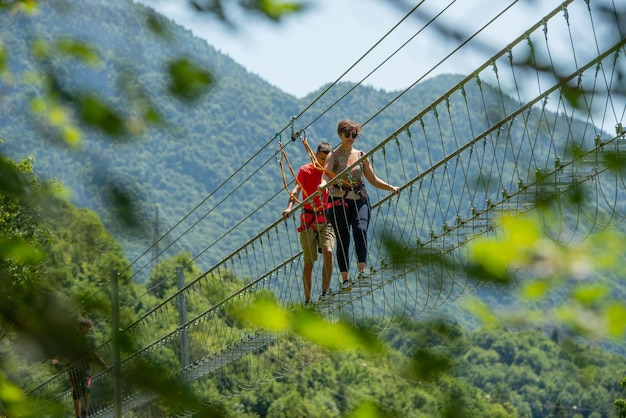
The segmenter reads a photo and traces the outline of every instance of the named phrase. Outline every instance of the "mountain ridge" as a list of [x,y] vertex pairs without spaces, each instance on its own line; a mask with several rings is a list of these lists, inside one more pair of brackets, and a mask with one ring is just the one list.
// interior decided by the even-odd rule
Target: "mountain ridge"
[[[281,148],[285,151],[294,170],[308,161],[304,147],[291,140],[290,129],[302,131],[313,146],[321,140],[337,144],[336,121],[346,118],[365,122],[357,147],[366,150],[372,149],[463,79],[462,75],[445,74],[426,79],[405,92],[391,92],[347,82],[325,85],[300,100],[284,92],[247,70],[189,31],[143,5],[119,0],[88,0],[76,5],[59,0],[53,4],[65,4],[70,8],[61,12],[45,2],[37,17],[0,18],[0,30],[11,54],[6,63],[16,81],[3,87],[9,94],[7,110],[0,117],[0,151],[16,160],[35,155],[35,171],[43,178],[58,177],[70,191],[72,204],[94,210],[114,237],[123,245],[129,259],[141,268],[150,265],[148,257],[170,256],[181,251],[206,255],[198,265],[206,270],[278,219],[287,199],[279,161]],[[81,126],[85,139],[80,147],[72,147],[58,137],[54,129],[32,114],[29,104],[46,93],[45,83],[29,83],[25,73],[39,69],[51,75],[67,94],[79,95],[86,91],[101,95],[131,121],[139,120],[138,135],[109,136],[93,127]],[[171,96],[166,71],[170,62],[182,57],[209,69],[215,81],[208,92],[193,102]],[[28,40],[43,40],[54,47],[65,33],[86,37],[102,60],[95,67],[65,56],[53,56],[47,61],[32,56]],[[109,210],[111,197],[102,194],[111,183],[122,185],[140,204],[136,211],[143,223],[142,230],[130,230],[116,223],[115,213]],[[141,118],[143,109],[152,105],[164,122],[151,124]],[[420,167],[429,167],[432,161],[444,155],[417,156]],[[425,129],[442,129],[433,121],[426,121]],[[155,21],[161,29],[156,33],[147,29]],[[286,181],[292,184],[291,175],[285,167]],[[389,161],[390,175],[392,181],[394,161]],[[479,132],[487,127],[478,124],[475,129]]]

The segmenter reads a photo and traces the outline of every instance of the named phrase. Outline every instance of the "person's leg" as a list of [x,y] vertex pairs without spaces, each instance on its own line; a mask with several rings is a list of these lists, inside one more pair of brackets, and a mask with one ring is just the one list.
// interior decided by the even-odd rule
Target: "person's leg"
[[338,205],[333,205],[327,212],[327,219],[331,224],[334,230],[336,239],[336,258],[339,270],[343,281],[348,280],[349,261],[348,258],[350,243],[350,236],[349,225],[347,221],[349,214],[349,209],[343,204]]
[[304,263],[303,270],[302,278],[305,300],[306,301],[311,300],[312,282],[312,272],[314,264],[312,261],[308,263]]
[[80,388],[80,384],[77,377],[76,372],[71,371],[69,375],[69,379],[72,389],[72,395],[74,408],[76,417],[79,418],[81,417],[81,403],[82,389]]
[[365,272],[368,252],[367,243],[368,243],[367,236],[370,217],[370,208],[368,202],[363,200],[355,201],[355,209],[354,213],[355,215],[351,220],[352,231],[355,244],[355,249],[358,263],[357,268],[359,272]]
[[309,228],[300,232],[300,239],[303,252],[303,256],[304,260],[302,278],[304,292],[305,302],[311,300],[312,286],[312,272],[314,264],[317,258],[317,248],[316,235],[314,229]]
[[322,251],[323,262],[322,271],[322,294],[326,293],[329,289],[332,275],[333,265],[333,254],[335,243],[334,229],[330,223],[329,223],[322,226],[319,232],[320,244]]
[[326,293],[330,286],[332,276],[333,264],[333,250],[329,248],[324,248],[323,253],[322,288],[322,293]]
[[89,406],[90,398],[90,394],[91,380],[90,373],[87,373],[84,379],[84,387],[82,397],[82,404],[81,417],[84,418],[88,417]]
[[87,392],[83,398],[83,405],[82,414],[81,416],[85,418],[88,417],[89,406],[90,398],[90,394],[88,393]]
[[73,399],[75,414],[77,418],[81,418],[81,399],[79,398],[77,399]]

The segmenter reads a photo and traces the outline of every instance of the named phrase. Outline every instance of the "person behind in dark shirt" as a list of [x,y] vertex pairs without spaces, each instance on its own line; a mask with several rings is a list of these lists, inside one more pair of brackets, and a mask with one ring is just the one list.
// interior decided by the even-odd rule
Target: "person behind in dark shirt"
[[[72,394],[75,412],[77,418],[84,418],[88,417],[89,404],[90,400],[91,374],[90,367],[92,362],[98,362],[105,370],[110,367],[99,354],[95,350],[95,345],[91,337],[88,333],[93,326],[93,322],[86,318],[79,321],[79,329],[81,338],[78,340],[77,345],[73,351],[76,355],[72,362],[69,372],[69,380],[72,387]],[[52,365],[58,364],[58,359],[52,359]]]

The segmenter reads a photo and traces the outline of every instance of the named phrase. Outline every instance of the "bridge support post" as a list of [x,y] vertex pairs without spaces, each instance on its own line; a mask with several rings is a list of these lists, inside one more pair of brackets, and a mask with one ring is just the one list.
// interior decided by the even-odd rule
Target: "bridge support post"
[[119,275],[117,271],[113,270],[111,274],[111,291],[112,327],[112,332],[113,354],[114,358],[113,362],[114,368],[114,395],[115,399],[114,403],[115,411],[115,418],[122,418],[122,409],[121,368],[121,364],[119,342],[119,296],[118,281]]
[[[189,363],[189,357],[188,338],[187,329],[183,328],[180,335],[181,341],[181,357],[180,359],[182,368],[186,367]],[[179,297],[179,323],[181,327],[187,322],[186,307],[186,301],[184,292],[180,292]],[[181,290],[184,286],[184,276],[182,267],[176,267],[177,277],[178,290]]]

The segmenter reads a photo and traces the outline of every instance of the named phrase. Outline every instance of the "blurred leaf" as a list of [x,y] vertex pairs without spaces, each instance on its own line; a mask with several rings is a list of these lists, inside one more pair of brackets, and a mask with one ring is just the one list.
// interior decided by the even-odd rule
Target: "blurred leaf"
[[602,313],[583,308],[580,304],[571,302],[569,304],[560,306],[554,309],[554,317],[564,326],[569,328],[572,332],[588,338],[594,338],[598,336],[606,336],[607,329],[606,328],[607,324]]
[[544,280],[530,280],[524,283],[522,287],[522,296],[526,298],[532,299],[536,299],[544,297],[547,293],[550,288],[550,286],[548,282]]
[[[307,7],[306,3],[298,2],[287,2],[272,0],[240,0],[239,3],[242,7],[252,12],[256,12],[273,21],[279,21],[283,18],[292,14],[304,11]],[[229,18],[226,13],[227,8],[225,8],[222,0],[190,0],[189,3],[196,11],[209,13],[220,19],[225,25],[234,26],[233,22]]]
[[75,126],[70,124],[68,124],[63,126],[61,131],[64,142],[70,146],[75,147],[79,145],[82,141],[83,136],[82,135],[82,131]]
[[626,159],[622,153],[618,151],[613,151],[603,150],[601,154],[601,158],[607,168],[620,174],[624,169],[626,165]]
[[482,323],[483,327],[488,329],[490,328],[499,326],[500,322],[498,318],[494,315],[487,305],[482,301],[476,298],[472,297],[467,297],[464,305],[468,312],[472,314]]
[[38,0],[0,0],[0,9],[7,8],[11,8],[13,12],[22,11],[28,14],[36,12],[38,9]]
[[0,73],[4,71],[5,70],[6,62],[5,50],[4,46],[0,41]]
[[359,403],[353,411],[346,416],[349,418],[373,418],[392,417],[397,415],[392,414],[388,411],[381,411],[380,406],[376,403],[372,401],[364,401]]
[[124,122],[123,118],[103,102],[100,98],[88,95],[82,98],[80,105],[81,119],[86,123],[99,129],[112,136],[120,136],[125,133]]
[[138,211],[135,210],[135,201],[130,193],[125,189],[114,186],[109,191],[109,196],[113,199],[111,204],[118,216],[127,226],[138,226],[139,222],[137,215]]
[[130,117],[126,122],[126,127],[131,134],[140,135],[144,133],[146,129],[146,122],[150,124],[158,124],[164,122],[160,113],[154,104],[154,100],[150,95],[138,82],[132,71],[128,71],[119,77],[118,81],[119,89],[128,98],[130,103],[131,113],[141,115],[141,117]]
[[307,309],[302,309],[294,311],[292,322],[292,327],[293,331],[305,338],[318,345],[330,350],[358,350],[373,353],[382,351],[382,344],[369,333],[354,327],[347,323],[342,321],[336,322],[330,322],[315,312]]
[[566,84],[562,82],[561,85],[561,93],[565,98],[568,103],[575,109],[579,108],[582,106],[581,102],[581,98],[584,98],[584,91],[580,87],[576,86],[571,86]]
[[2,180],[0,183],[0,190],[1,194],[16,196],[22,195],[26,190],[25,180],[20,172],[17,171],[15,165],[9,160],[0,155],[0,177]]
[[48,113],[48,117],[49,121],[52,126],[59,126],[65,124],[67,121],[67,114],[61,106],[55,106],[50,109]]
[[0,258],[12,260],[14,263],[21,264],[26,264],[30,263],[35,264],[41,262],[45,257],[45,255],[32,246],[30,243],[20,240],[7,240],[0,237]]
[[609,294],[609,290],[606,285],[593,283],[595,284],[580,286],[575,289],[572,294],[573,299],[579,302],[584,306],[590,306],[599,301],[603,299]]
[[[391,267],[397,269],[416,268],[420,266],[436,265],[451,271],[461,268],[474,280],[479,281],[488,281],[506,283],[510,282],[510,276],[507,269],[494,269],[492,264],[481,264],[480,258],[470,259],[467,265],[460,266],[458,262],[442,253],[438,250],[434,250],[427,246],[420,246],[413,248],[404,245],[391,235],[380,238],[384,247]],[[495,243],[493,248],[489,247],[479,248],[485,251],[496,251],[498,254],[500,243]],[[428,286],[446,286],[445,279],[432,282]],[[489,254],[486,254],[486,261],[490,260]]]
[[579,206],[585,202],[586,195],[584,185],[577,184],[570,189],[566,192],[565,197],[566,201],[574,207]]
[[625,337],[626,331],[626,321],[623,319],[626,318],[626,307],[620,302],[613,302],[606,307],[606,312],[607,326],[609,334],[614,337],[621,338]]
[[259,11],[271,20],[278,21],[287,15],[303,11],[305,8],[304,3],[286,2],[271,0],[245,0],[241,3],[246,8]]
[[272,331],[277,332],[282,332],[288,330],[290,322],[288,316],[287,311],[268,298],[262,297],[258,297],[249,305],[239,306],[234,309],[234,314],[240,319],[246,323]]
[[469,252],[471,261],[481,266],[491,274],[504,280],[508,277],[508,271],[513,267],[527,263],[528,247],[539,240],[540,234],[537,226],[526,219],[509,216],[505,216],[500,219],[502,234],[504,238],[478,237],[470,243],[470,247]]
[[29,408],[24,397],[22,390],[7,380],[5,378],[4,374],[0,372],[0,413],[5,412],[9,414],[8,416],[28,416]]
[[100,60],[98,56],[92,48],[88,44],[84,42],[71,39],[64,39],[57,42],[57,49],[61,52],[72,57],[77,58],[81,60],[90,65],[94,65],[100,62]]
[[492,275],[496,277],[506,277],[509,268],[512,261],[510,251],[506,251],[505,246],[500,242],[493,240],[480,238],[471,244],[471,261],[483,267]]
[[206,1],[190,0],[190,4],[196,11],[203,12],[207,12],[211,13],[217,17],[223,22],[227,23],[227,19],[221,0],[212,0]]
[[72,147],[76,147],[82,143],[83,136],[81,130],[75,126],[65,106],[56,100],[54,96],[42,96],[34,99],[29,103],[33,114],[43,119],[46,123],[55,128],[59,131],[64,142]]
[[416,351],[413,357],[412,370],[412,378],[429,381],[443,375],[451,369],[453,363],[449,355],[446,353],[439,352],[438,350],[424,347],[420,347]]
[[41,115],[45,112],[47,108],[47,104],[45,99],[41,97],[37,97],[30,102],[30,106],[33,113],[37,115]]
[[201,97],[214,82],[212,74],[206,70],[198,66],[183,58],[170,63],[168,67],[168,72],[170,77],[169,92],[185,101],[194,101]]
[[587,256],[592,257],[593,262],[596,267],[602,269],[609,269],[615,267],[617,259],[622,256],[625,246],[623,233],[615,228],[608,228],[597,235],[592,237],[586,242],[587,246],[582,246],[581,249]]
[[145,107],[143,114],[144,117],[148,122],[156,124],[163,122],[163,120],[160,114],[156,108],[154,106],[150,105]]
[[23,395],[23,393],[18,387],[13,385],[9,382],[4,381],[0,387],[0,398],[6,403],[14,403],[18,401]]
[[155,33],[159,36],[165,39],[170,39],[171,35],[163,23],[159,15],[155,11],[149,10],[148,15],[146,22],[149,29],[150,30]]
[[35,39],[32,43],[30,49],[34,56],[40,60],[48,59],[49,52],[50,48],[49,44],[45,41],[41,39]]
[[132,362],[132,368],[126,369],[123,378],[127,383],[135,384],[142,389],[159,394],[159,400],[164,402],[171,410],[205,411],[193,416],[204,417],[213,417],[218,418],[227,416],[224,406],[220,405],[213,405],[208,408],[200,402],[198,397],[190,390],[189,386],[171,376],[175,375],[172,370],[167,370],[163,367],[155,363],[143,359]]
[[314,311],[301,308],[291,312],[284,309],[269,297],[258,297],[250,304],[240,305],[233,309],[233,313],[241,320],[248,325],[265,329],[274,332],[285,332],[292,331],[318,345],[331,350],[361,350],[371,352],[377,352],[382,349],[382,344],[369,333],[342,322],[330,322]]

